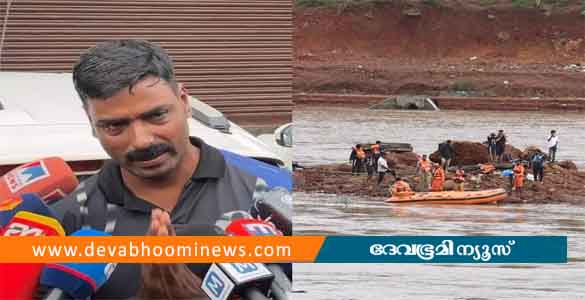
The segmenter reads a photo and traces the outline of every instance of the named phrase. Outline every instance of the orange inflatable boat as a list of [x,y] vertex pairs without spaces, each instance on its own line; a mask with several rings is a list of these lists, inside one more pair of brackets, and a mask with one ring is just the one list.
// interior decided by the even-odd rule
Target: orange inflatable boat
[[494,189],[478,191],[454,191],[409,193],[402,195],[393,196],[386,200],[387,203],[421,203],[444,204],[477,204],[496,203],[499,201],[503,200],[507,197],[507,193],[505,189],[500,188],[498,189]]

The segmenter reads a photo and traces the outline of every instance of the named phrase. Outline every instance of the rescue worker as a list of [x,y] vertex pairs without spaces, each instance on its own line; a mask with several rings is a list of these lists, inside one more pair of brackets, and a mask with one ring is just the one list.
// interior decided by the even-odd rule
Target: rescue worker
[[533,171],[534,179],[535,183],[540,181],[542,184],[544,172],[544,167],[545,157],[544,153],[539,152],[534,154],[531,160],[532,167]]
[[431,191],[436,192],[443,191],[443,187],[445,180],[445,173],[443,169],[440,165],[436,163],[432,165],[434,169],[433,172],[433,176],[431,186]]
[[432,161],[428,160],[427,155],[422,155],[422,158],[417,162],[416,173],[421,176],[419,177],[421,178],[418,191],[427,192],[430,188],[432,175],[431,170],[431,162]]
[[392,187],[391,192],[393,196],[397,196],[398,197],[403,196],[410,195],[413,193],[411,188],[409,184],[401,178],[397,177],[395,182]]
[[487,144],[490,162],[492,162],[496,161],[497,156],[496,155],[496,134],[492,132],[487,138],[486,144]]
[[455,185],[455,190],[463,192],[464,191],[465,177],[465,173],[463,169],[459,166],[456,171],[454,179]]
[[455,155],[455,153],[451,140],[447,140],[446,142],[442,143],[439,144],[438,149],[439,153],[441,157],[441,165],[444,169],[445,174],[447,172],[450,164]]
[[396,178],[396,176],[395,172],[391,169],[389,167],[387,163],[387,153],[382,153],[380,157],[377,162],[378,180],[377,184],[380,185],[383,181],[385,174],[389,172],[390,173]]
[[369,149],[365,151],[366,155],[365,162],[365,167],[368,175],[368,179],[369,181],[372,177],[375,169],[377,171],[375,167],[376,166],[376,162],[374,158],[374,156],[371,150],[372,149]]
[[377,169],[377,162],[379,159],[381,155],[382,150],[381,145],[381,141],[377,140],[375,144],[370,147],[372,151],[373,155],[374,167],[374,169]]
[[501,163],[503,160],[503,156],[505,151],[506,141],[506,137],[503,130],[500,129],[497,136],[495,141],[496,143],[496,158],[498,163]]
[[352,165],[352,175],[358,175],[361,173],[366,156],[365,152],[362,147],[361,144],[356,144],[355,148],[354,146],[350,155],[350,162]]
[[558,137],[555,130],[551,130],[550,135],[547,139],[547,145],[549,152],[549,161],[551,162],[555,162],[556,154],[558,146],[558,141],[559,143]]
[[516,195],[521,197],[522,195],[522,189],[524,180],[525,170],[524,166],[520,160],[518,160],[515,165],[514,170],[513,168],[514,178],[514,187],[516,191]]

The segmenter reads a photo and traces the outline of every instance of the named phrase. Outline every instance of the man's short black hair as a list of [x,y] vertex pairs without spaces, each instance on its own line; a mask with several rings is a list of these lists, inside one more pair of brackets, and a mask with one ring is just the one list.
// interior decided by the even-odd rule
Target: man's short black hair
[[153,76],[161,79],[170,84],[177,93],[177,88],[172,60],[164,49],[157,45],[144,40],[115,40],[102,42],[91,48],[81,55],[79,60],[73,69],[73,80],[76,90],[85,107],[89,98],[104,99],[112,96],[123,89],[128,88],[132,91],[133,86],[148,76]]

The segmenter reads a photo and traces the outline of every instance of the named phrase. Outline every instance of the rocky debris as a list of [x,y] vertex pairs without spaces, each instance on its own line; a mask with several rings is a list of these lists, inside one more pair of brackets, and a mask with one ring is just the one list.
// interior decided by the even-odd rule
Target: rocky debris
[[[478,142],[458,141],[453,141],[452,144],[455,152],[455,156],[451,163],[452,166],[462,165],[461,166],[469,165],[484,164],[489,162],[489,154],[486,145]],[[517,159],[522,158],[522,151],[510,145],[506,145],[503,157],[505,162],[509,162]],[[438,150],[429,155],[432,162],[440,163],[441,159]]]
[[[565,202],[575,204],[585,204],[585,172],[563,168],[555,164],[545,168],[544,182],[540,183],[529,180],[525,180],[523,193],[521,197],[512,192],[509,177],[502,177],[499,171],[491,174],[466,173],[465,190],[481,190],[499,188],[506,188],[510,193],[504,203],[558,203]],[[351,172],[332,172],[331,170],[347,169],[349,165],[325,165],[295,171],[294,178],[294,190],[298,191],[363,196],[375,198],[386,198],[390,196],[389,189],[394,181],[392,175],[387,175],[383,183],[377,186],[377,176],[369,178],[364,174],[357,176],[351,175]],[[403,178],[415,189],[420,183],[420,177],[414,173],[415,168],[408,166],[403,167],[399,166],[396,170],[397,175]],[[445,190],[454,190],[453,173],[448,171],[445,186]]]
[[388,163],[390,167],[395,167],[399,166],[404,167],[406,166],[415,167],[418,161],[418,156],[416,153],[412,152],[405,152],[403,153],[388,153]]
[[[501,176],[501,171],[498,170],[490,174],[482,174],[478,168],[471,168],[466,171],[465,190],[481,190],[499,188],[505,188],[511,192],[505,203],[553,203],[566,202],[576,204],[585,204],[585,172],[579,171],[572,161],[563,161],[555,163],[546,163],[544,173],[544,182],[542,183],[526,179],[524,185],[522,196],[518,196],[511,189],[510,178]],[[357,175],[351,175],[351,166],[347,164],[333,164],[310,167],[294,172],[294,189],[298,191],[363,196],[377,198],[386,198],[390,196],[389,189],[395,179],[392,175],[388,174],[381,185],[377,185],[377,174],[371,177],[364,173]],[[389,153],[389,165],[394,169],[397,175],[403,178],[416,190],[420,182],[420,177],[416,172],[417,153],[410,152],[408,153]],[[470,161],[472,165],[477,163],[478,156],[471,155],[473,149],[479,149],[478,145],[485,147],[479,143],[465,142],[455,142],[463,155],[467,155],[463,161]],[[539,148],[529,147],[523,151],[510,146],[511,152],[519,157],[528,155]],[[445,190],[452,190],[455,186],[453,180],[455,173],[451,171],[446,174]],[[526,168],[528,174],[532,173],[531,168]]]
[[561,161],[557,163],[558,166],[564,169],[573,170],[577,170],[577,167],[575,163],[571,161]]
[[[539,153],[544,153],[541,149],[535,146],[529,146],[521,153],[520,158],[524,160],[530,160],[534,154]],[[547,158],[547,156],[545,153],[545,158]]]

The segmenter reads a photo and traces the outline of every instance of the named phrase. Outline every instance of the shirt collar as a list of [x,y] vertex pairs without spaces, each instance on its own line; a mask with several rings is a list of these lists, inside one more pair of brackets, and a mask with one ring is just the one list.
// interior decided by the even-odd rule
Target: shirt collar
[[[110,159],[102,168],[98,175],[98,187],[103,192],[106,197],[106,201],[115,204],[122,206],[127,209],[148,213],[157,206],[136,196],[124,185],[120,170],[120,165],[116,162]],[[192,181],[200,181],[208,179],[219,179],[225,174],[226,163],[222,153],[217,149],[208,145],[202,140],[191,136],[190,141],[194,146],[200,149],[200,159],[197,167],[190,179]]]

